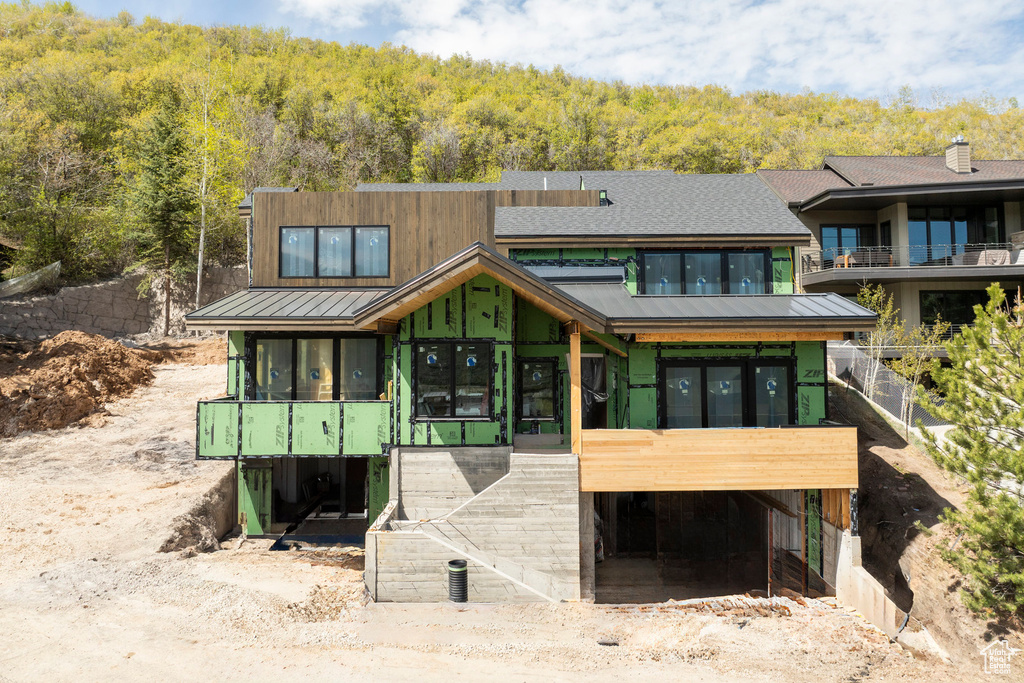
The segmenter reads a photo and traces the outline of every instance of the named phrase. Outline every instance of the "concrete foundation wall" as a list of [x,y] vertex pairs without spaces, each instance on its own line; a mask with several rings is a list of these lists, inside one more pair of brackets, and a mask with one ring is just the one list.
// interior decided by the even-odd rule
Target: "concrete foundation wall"
[[[580,498],[578,490],[578,460],[574,455],[535,455],[508,453],[509,473],[467,501],[427,521],[398,520],[389,522],[387,530],[369,531],[366,537],[367,587],[376,601],[428,602],[447,599],[446,561],[454,559],[468,560],[469,600],[482,602],[579,600],[581,596],[581,573]],[[501,451],[501,449],[461,449],[475,451]]]
[[836,599],[845,605],[855,608],[870,622],[886,633],[891,638],[895,638],[903,621],[905,615],[885,593],[884,588],[861,564],[861,554],[860,537],[851,536],[850,531],[845,531],[841,541],[836,580]]
[[[0,304],[0,334],[27,339],[41,339],[51,337],[65,330],[75,330],[112,337],[150,333],[156,335],[163,335],[163,293],[162,280],[156,280],[146,298],[140,298],[138,288],[144,276],[134,275],[97,284],[63,288],[53,295],[4,299]],[[203,305],[245,288],[247,284],[247,273],[244,267],[229,268],[209,267],[205,272],[202,300]],[[184,332],[183,316],[195,308],[195,279],[172,285],[171,333]]]
[[398,501],[398,519],[411,520],[433,519],[444,515],[479,493],[508,473],[510,447],[464,447],[447,449],[402,447],[392,451],[392,462],[396,464]]

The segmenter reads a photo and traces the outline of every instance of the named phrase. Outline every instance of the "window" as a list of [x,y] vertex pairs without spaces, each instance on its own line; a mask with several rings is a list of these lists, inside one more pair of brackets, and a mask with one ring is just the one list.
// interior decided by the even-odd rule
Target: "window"
[[983,306],[988,302],[987,292],[983,290],[968,290],[964,291],[920,291],[920,301],[921,323],[927,325],[934,325],[939,318],[955,326],[972,325],[975,319],[973,307],[979,304]]
[[422,419],[460,419],[491,418],[490,383],[493,370],[491,343],[439,342],[419,342],[414,355],[414,369],[416,401],[415,406],[415,417]]
[[330,226],[320,227],[282,226],[280,230],[280,278],[374,277],[389,277],[389,226]]
[[790,363],[766,360],[706,361],[672,361],[662,362],[659,388],[660,428],[687,428],[774,427],[793,423],[795,419],[792,383],[792,367]]
[[256,338],[250,351],[253,358],[251,400],[299,401],[334,400],[373,400],[379,396],[378,340],[372,337],[340,338],[301,338],[276,336],[265,338]]
[[682,252],[646,252],[642,254],[643,293],[647,295],[681,295],[754,294],[766,294],[770,285],[770,259],[768,250],[744,251],[722,251],[702,250]]
[[1001,210],[997,207],[908,207],[908,225],[911,265],[919,265],[934,262],[963,253],[965,245],[1001,243],[1004,239],[1004,228]]
[[521,401],[520,406],[522,420],[555,420],[555,405],[558,394],[557,389],[557,362],[553,360],[539,360],[531,359],[521,361],[519,366],[520,372]]
[[833,262],[843,256],[848,255],[863,248],[875,246],[875,225],[822,225],[821,230],[822,257],[827,262]]

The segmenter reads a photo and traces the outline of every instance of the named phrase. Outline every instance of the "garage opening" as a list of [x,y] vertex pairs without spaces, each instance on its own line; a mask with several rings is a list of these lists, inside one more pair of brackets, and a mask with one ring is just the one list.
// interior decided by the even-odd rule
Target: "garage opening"
[[621,492],[595,494],[596,600],[601,603],[644,603],[749,593],[762,596],[783,594],[783,590],[806,594],[825,594],[830,591],[813,564],[807,569],[804,556],[821,563],[820,548],[808,550],[806,518],[801,522],[803,491],[750,491]]

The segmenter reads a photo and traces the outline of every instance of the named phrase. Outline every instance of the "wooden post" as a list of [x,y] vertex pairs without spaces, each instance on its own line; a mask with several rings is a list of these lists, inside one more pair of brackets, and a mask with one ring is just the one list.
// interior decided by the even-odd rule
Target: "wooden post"
[[769,598],[772,597],[773,579],[773,561],[774,549],[773,526],[773,511],[771,507],[768,508],[768,567],[767,578],[768,582],[767,593]]
[[582,428],[582,397],[581,374],[581,339],[579,323],[573,322],[568,325],[570,353],[569,363],[570,385],[570,413],[571,447],[574,454],[581,455]]

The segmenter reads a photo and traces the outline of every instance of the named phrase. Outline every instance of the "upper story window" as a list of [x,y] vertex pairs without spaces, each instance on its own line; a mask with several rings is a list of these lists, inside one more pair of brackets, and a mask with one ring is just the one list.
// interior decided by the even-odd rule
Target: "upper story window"
[[1004,227],[1002,213],[998,207],[908,207],[908,243],[910,247],[910,262],[915,265],[964,253],[964,245],[999,244],[1004,240]]
[[389,226],[281,226],[280,231],[280,277],[285,278],[381,277],[389,277]]
[[768,250],[744,251],[695,250],[691,251],[657,252],[643,252],[641,262],[643,293],[649,295],[684,295],[751,294],[766,294],[771,284],[769,275],[771,263]]

